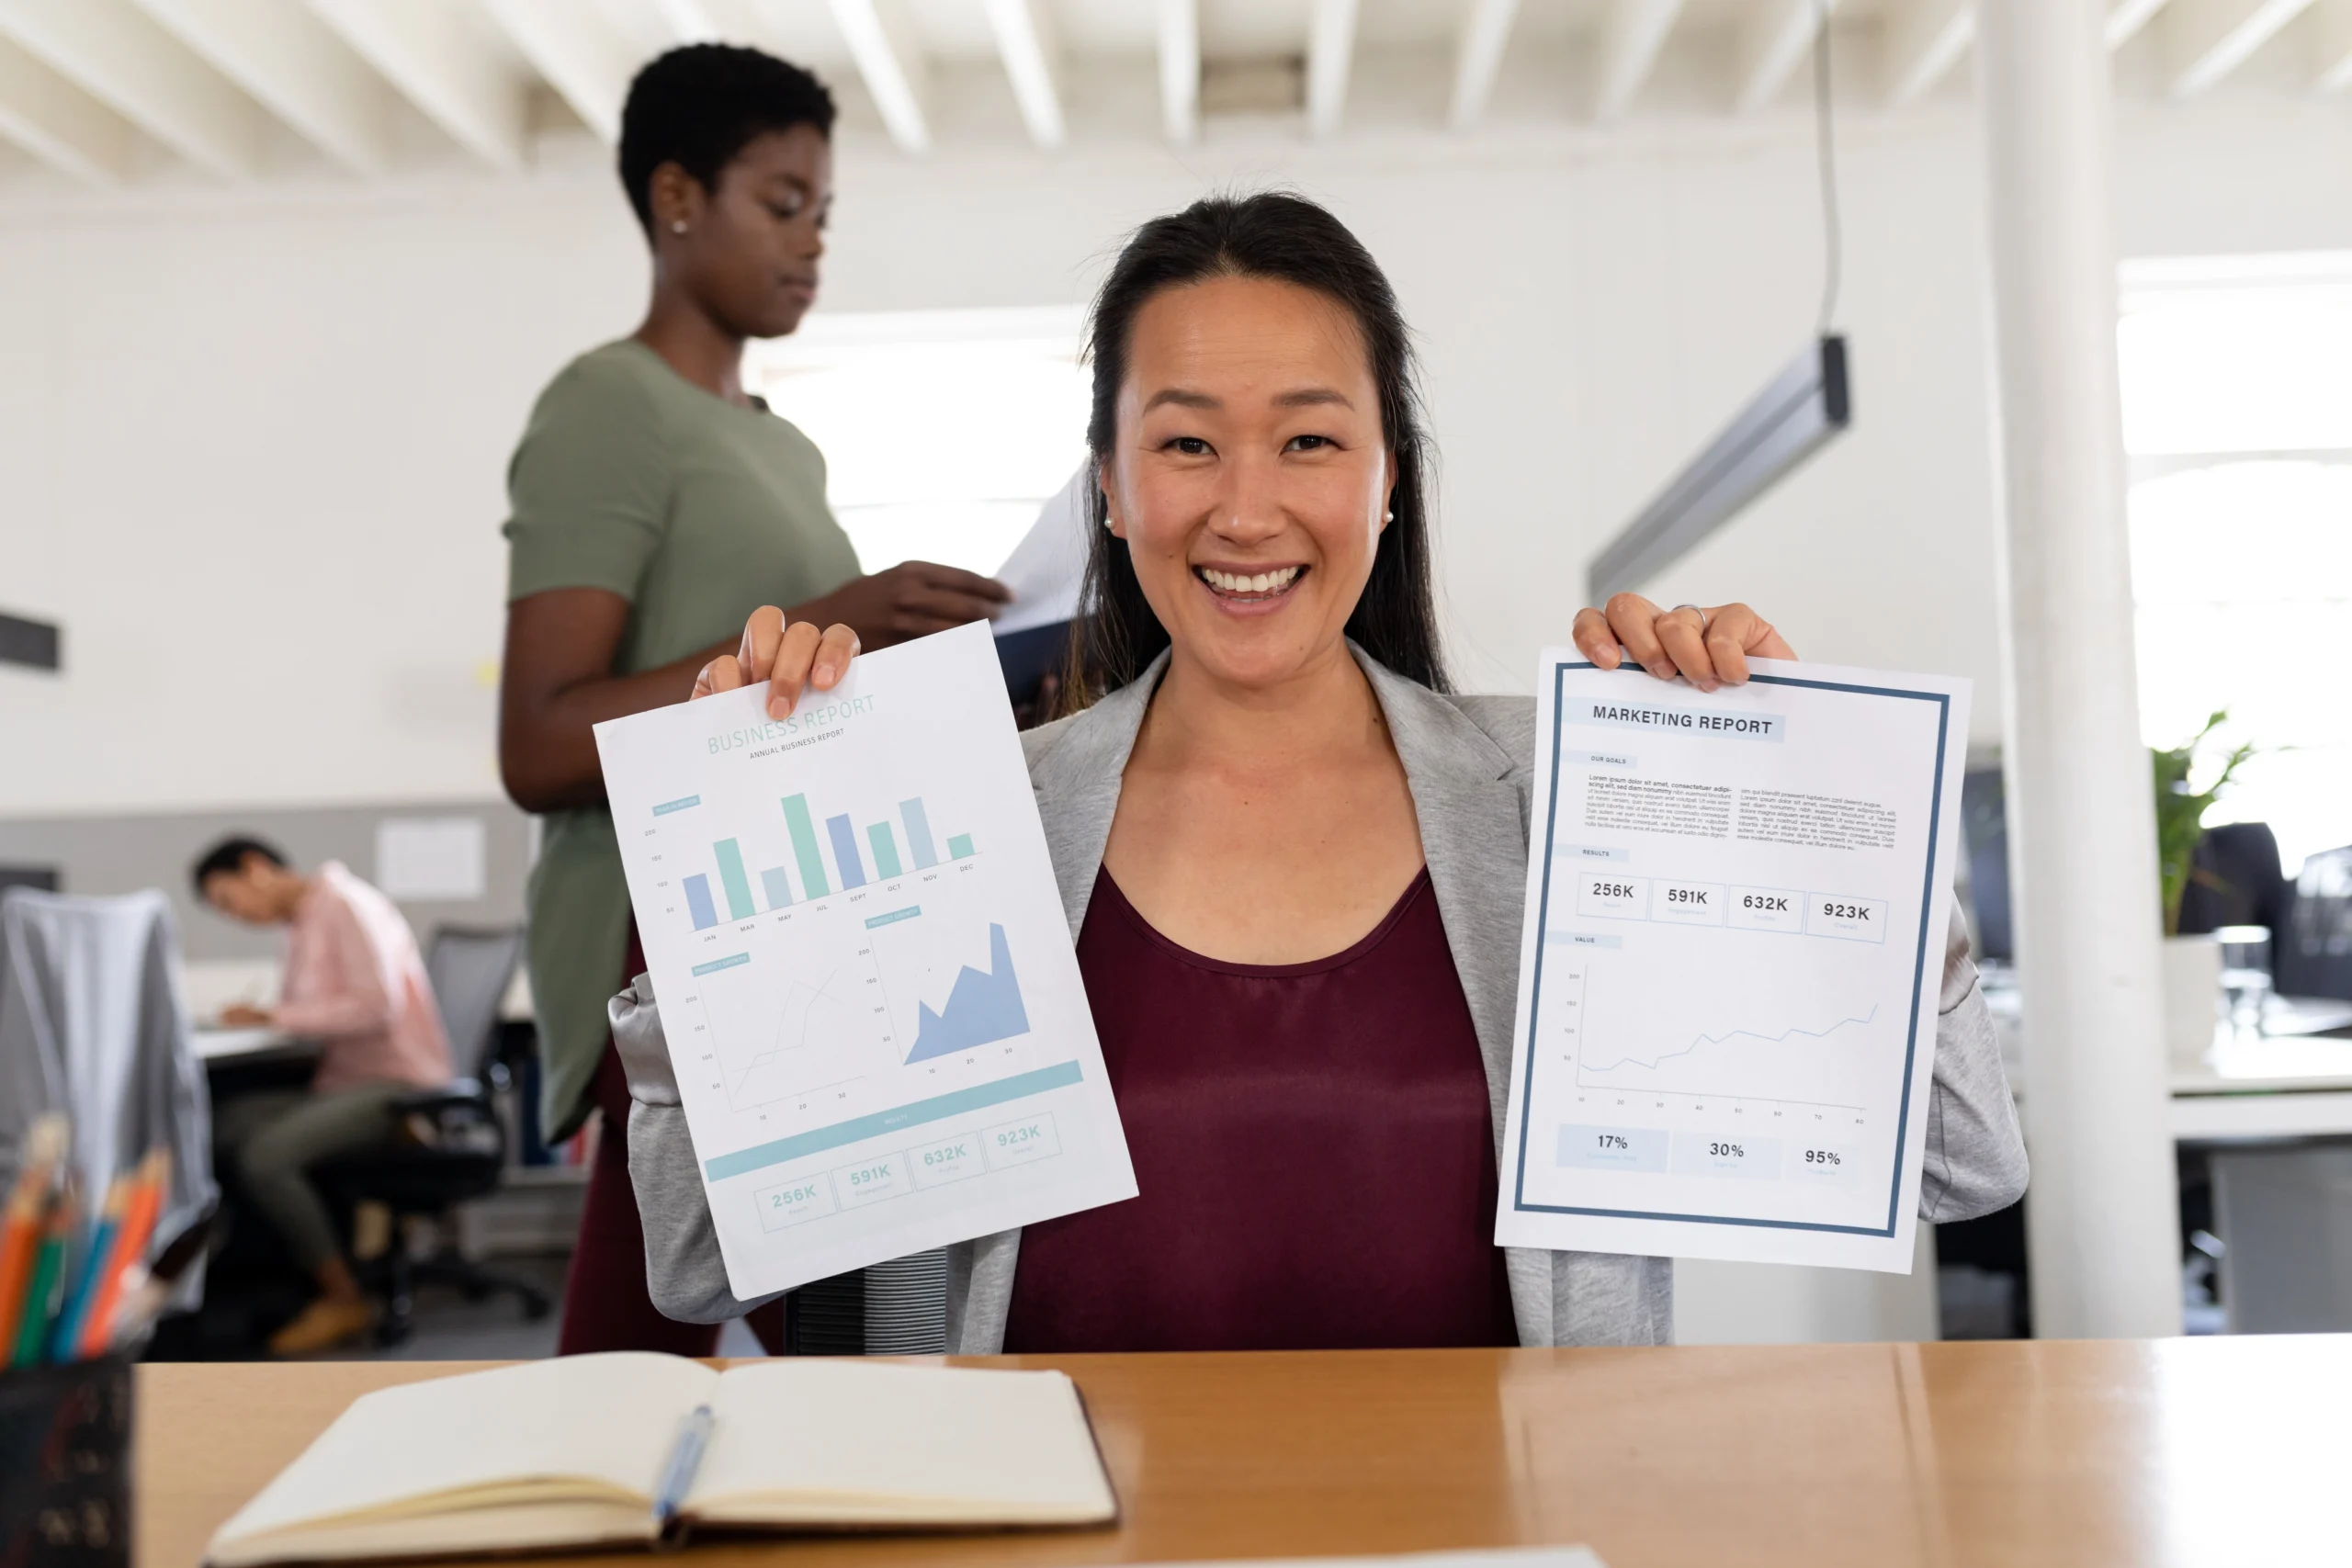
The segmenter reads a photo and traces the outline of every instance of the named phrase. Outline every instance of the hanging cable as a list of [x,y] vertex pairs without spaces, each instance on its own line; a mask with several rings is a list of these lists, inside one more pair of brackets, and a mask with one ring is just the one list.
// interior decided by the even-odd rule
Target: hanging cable
[[1815,0],[1816,25],[1814,39],[1814,82],[1819,195],[1823,228],[1825,276],[1818,322],[1818,333],[1828,336],[1833,325],[1842,283],[1842,233],[1835,157],[1831,60],[1830,18],[1835,0]]

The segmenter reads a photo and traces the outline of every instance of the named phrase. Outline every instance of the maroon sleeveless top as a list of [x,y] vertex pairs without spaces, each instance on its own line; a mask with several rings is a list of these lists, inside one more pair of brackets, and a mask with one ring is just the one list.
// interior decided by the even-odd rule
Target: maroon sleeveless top
[[1182,949],[1148,926],[1105,872],[1100,873],[1076,950],[1141,1192],[1136,1199],[1027,1226],[1021,1244],[1003,1348],[1010,1353],[1516,1345],[1501,1251],[1492,1244],[1498,1188],[1487,1086],[1476,1032],[1425,869],[1374,931],[1343,953],[1307,964],[1254,966],[1221,962]]

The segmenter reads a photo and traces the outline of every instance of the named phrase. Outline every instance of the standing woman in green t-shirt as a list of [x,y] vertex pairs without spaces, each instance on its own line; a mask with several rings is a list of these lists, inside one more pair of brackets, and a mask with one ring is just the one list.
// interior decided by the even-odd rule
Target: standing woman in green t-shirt
[[639,73],[624,107],[618,164],[623,186],[653,253],[651,304],[634,334],[578,357],[541,394],[510,467],[510,586],[498,739],[503,780],[514,802],[546,820],[529,890],[529,967],[542,1054],[542,1118],[550,1140],[569,1134],[598,1105],[605,1120],[567,1288],[560,1350],[639,1348],[708,1355],[717,1331],[662,1317],[646,1296],[642,1233],[626,1166],[627,1087],[606,1031],[605,1000],[643,968],[591,728],[596,722],[680,701],[707,660],[735,648],[750,612],[764,603],[792,605],[793,618],[851,625],[868,649],[993,615],[1008,595],[994,581],[944,566],[913,562],[863,577],[853,547],[826,506],[824,460],[813,443],[741,386],[744,343],[794,332],[814,299],[831,193],[831,96],[808,72],[752,49],[701,44],[668,52]]

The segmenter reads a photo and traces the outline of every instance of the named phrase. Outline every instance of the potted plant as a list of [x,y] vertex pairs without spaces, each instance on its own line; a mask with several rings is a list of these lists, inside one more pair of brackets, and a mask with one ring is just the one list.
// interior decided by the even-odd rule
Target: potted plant
[[2219,944],[2211,935],[2181,936],[2178,930],[2183,897],[2191,881],[2209,877],[2194,866],[2193,856],[2203,832],[2203,818],[2255,750],[2250,743],[2234,748],[2202,789],[2193,788],[2188,778],[2206,742],[2227,719],[2227,709],[2214,711],[2196,734],[2176,749],[2151,749],[2154,796],[2164,940],[2162,973],[2167,1051],[2175,1065],[2194,1068],[2212,1046],[2219,1009],[2222,961]]

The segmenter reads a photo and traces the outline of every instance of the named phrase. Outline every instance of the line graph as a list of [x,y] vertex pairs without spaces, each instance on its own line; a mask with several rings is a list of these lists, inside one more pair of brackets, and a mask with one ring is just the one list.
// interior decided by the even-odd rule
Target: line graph
[[[1824,1111],[1857,1111],[1871,1102],[1873,1077],[1887,1043],[1886,1011],[1845,987],[1793,985],[1767,967],[1748,968],[1731,987],[1714,991],[1670,983],[1666,976],[1643,976],[1610,953],[1578,956],[1556,968],[1544,1002],[1544,1032],[1561,1046],[1574,1088],[1593,1092],[1679,1097],[1697,1102],[1750,1100]],[[1722,1014],[1729,998],[1748,1016],[1726,1021]]]
[[1826,1040],[1842,1029],[1874,1022],[1878,1009],[1874,1004],[1869,1011],[1859,1017],[1849,1017],[1817,1031],[1793,1026],[1771,1036],[1748,1029],[1735,1029],[1717,1035],[1702,1033],[1694,1036],[1690,1044],[1645,1061],[1630,1053],[1611,1063],[1587,1065],[1583,1070],[1594,1073],[1611,1072],[1629,1066],[1655,1069],[1666,1061],[1690,1055],[1706,1045],[1721,1045],[1744,1037],[1766,1044],[1780,1044],[1800,1036],[1816,1041]]
[[750,964],[727,964],[697,977],[720,1088],[731,1111],[749,1113],[786,1100],[844,1089],[895,1063],[896,1051],[888,1020],[876,1009],[879,978],[871,955],[838,951],[808,954],[812,962],[767,975]]
[[728,1089],[730,1104],[740,1111],[794,1091],[781,1083],[763,1083],[762,1088],[773,1092],[744,1094],[755,1078],[787,1080],[795,1077],[790,1068],[806,1061],[812,1045],[812,1032],[820,1042],[839,1032],[852,1018],[850,998],[833,994],[842,971],[837,966],[814,987],[802,980],[793,981],[780,1005],[774,1042],[768,1048],[750,1054],[729,1077]]

